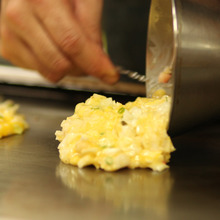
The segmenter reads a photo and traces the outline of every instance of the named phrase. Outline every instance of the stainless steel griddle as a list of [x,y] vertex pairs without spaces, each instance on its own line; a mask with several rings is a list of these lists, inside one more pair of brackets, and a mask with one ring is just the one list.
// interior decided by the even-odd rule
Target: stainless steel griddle
[[[0,85],[0,93],[6,98],[10,98],[20,104],[20,110],[26,117],[31,128],[22,135],[4,138],[0,140],[0,220],[25,220],[96,219],[118,220],[141,219],[165,220],[172,219],[192,219],[197,220],[220,219],[220,125],[219,121],[210,122],[200,127],[178,136],[172,137],[173,142],[177,150],[172,155],[169,169],[161,173],[156,173],[146,169],[140,169],[134,170],[124,169],[118,172],[110,173],[98,170],[92,167],[81,169],[60,163],[57,149],[58,143],[55,139],[54,131],[60,128],[60,124],[63,119],[73,114],[74,107],[79,102],[84,101],[92,94],[88,92],[66,91],[54,89],[44,89],[16,86]],[[125,102],[136,97],[108,94],[118,101]]]

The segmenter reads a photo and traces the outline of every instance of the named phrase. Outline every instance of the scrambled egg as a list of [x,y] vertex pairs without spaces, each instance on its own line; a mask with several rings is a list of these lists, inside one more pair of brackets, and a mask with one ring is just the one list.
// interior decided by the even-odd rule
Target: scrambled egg
[[104,96],[94,94],[84,103],[80,103],[76,106],[74,114],[61,123],[62,130],[55,133],[57,140],[61,142],[58,147],[60,155],[60,159],[65,163],[74,165],[81,168],[90,165],[94,165],[97,169],[100,168],[109,171],[115,171],[122,168],[127,167],[132,169],[137,168],[151,168],[152,170],[161,171],[168,167],[167,163],[170,158],[170,153],[174,151],[174,147],[167,133],[167,129],[169,117],[170,103],[170,97],[164,96],[158,99],[154,98],[138,98],[133,102],[129,102],[124,105]]
[[0,138],[14,134],[19,134],[23,133],[24,130],[28,128],[28,126],[23,116],[17,113],[17,111],[19,107],[18,105],[13,103],[14,102],[10,100],[6,100],[8,101],[0,102]]

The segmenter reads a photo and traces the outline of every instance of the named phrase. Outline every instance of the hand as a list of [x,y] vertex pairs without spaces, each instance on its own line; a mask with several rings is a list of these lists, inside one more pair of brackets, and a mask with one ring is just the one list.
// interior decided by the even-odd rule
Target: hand
[[106,54],[102,51],[101,33],[101,29],[100,25],[102,8],[102,0],[11,0],[2,0],[1,11],[1,55],[16,65],[25,68],[34,69],[38,71],[49,80],[56,82],[66,75],[91,75],[99,78],[103,81],[110,84],[115,83],[118,79],[118,75],[115,68]]

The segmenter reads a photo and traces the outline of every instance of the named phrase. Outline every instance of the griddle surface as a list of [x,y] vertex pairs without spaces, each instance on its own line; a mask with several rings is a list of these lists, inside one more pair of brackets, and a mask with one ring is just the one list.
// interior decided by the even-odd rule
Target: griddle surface
[[[161,173],[156,173],[146,169],[130,170],[126,169],[113,173],[107,173],[91,167],[81,169],[60,163],[57,147],[58,143],[55,139],[55,131],[60,128],[60,124],[63,119],[73,114],[74,107],[78,102],[85,101],[91,94],[87,92],[68,92],[35,90],[26,89],[21,97],[23,89],[19,92],[10,87],[13,91],[7,93],[5,88],[0,92],[7,98],[11,98],[21,105],[20,110],[26,117],[30,127],[23,135],[4,138],[0,140],[0,219],[22,219],[26,220],[45,219],[49,220],[64,219],[115,219],[151,219],[155,220],[178,219],[220,219],[220,125],[219,121],[212,122],[181,135],[172,138],[176,151],[172,155],[169,169]],[[124,102],[135,97],[114,95],[117,100]]]

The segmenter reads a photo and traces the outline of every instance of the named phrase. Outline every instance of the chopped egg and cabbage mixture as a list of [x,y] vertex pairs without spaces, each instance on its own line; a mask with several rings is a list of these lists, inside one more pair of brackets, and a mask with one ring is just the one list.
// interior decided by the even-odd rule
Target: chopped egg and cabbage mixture
[[17,111],[19,107],[20,106],[14,103],[14,102],[10,100],[7,100],[3,102],[0,102],[0,138],[11,135],[16,134],[21,134],[25,131],[24,130],[28,128],[28,126],[23,116],[17,113]]
[[61,123],[62,130],[55,133],[57,140],[61,142],[58,147],[61,160],[65,163],[74,165],[81,168],[86,166],[93,165],[98,169],[100,168],[106,171],[115,171],[122,168],[127,167],[132,169],[137,168],[150,168],[156,171],[161,171],[168,167],[167,163],[169,162],[171,152],[174,151],[174,147],[167,133],[170,107],[171,102],[170,97],[165,95],[160,98],[138,98],[133,102],[129,102],[124,105],[102,95],[95,94],[83,103],[76,105],[74,114]]

